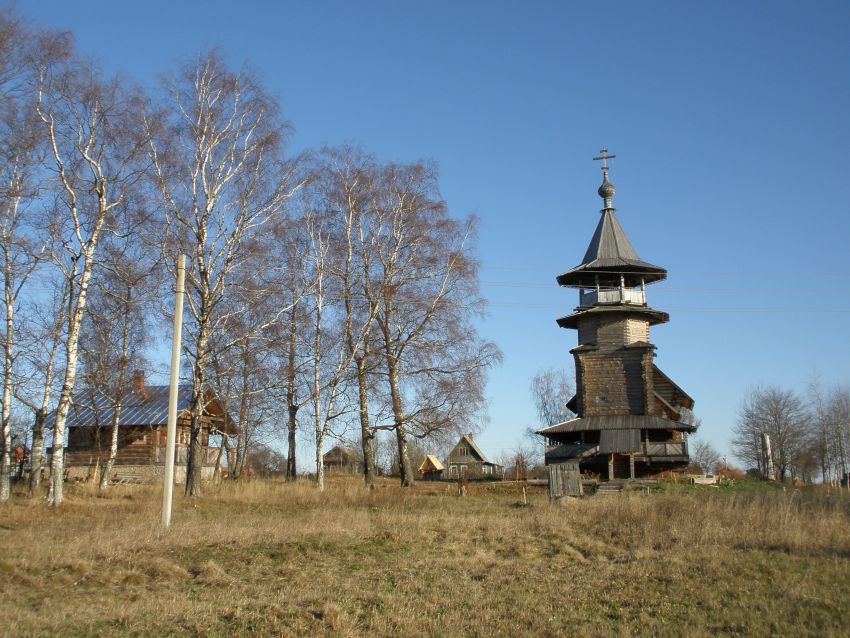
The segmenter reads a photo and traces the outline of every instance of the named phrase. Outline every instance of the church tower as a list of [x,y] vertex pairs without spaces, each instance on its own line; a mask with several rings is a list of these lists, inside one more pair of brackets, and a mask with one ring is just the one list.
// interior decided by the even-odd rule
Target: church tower
[[684,469],[688,464],[687,434],[695,430],[692,412],[693,400],[654,364],[656,347],[650,343],[650,327],[669,321],[667,313],[652,308],[647,302],[647,286],[666,279],[666,270],[640,259],[619,222],[612,204],[616,189],[609,179],[608,160],[615,158],[602,148],[601,155],[603,181],[597,192],[604,202],[599,222],[581,264],[556,277],[558,285],[578,289],[579,302],[573,313],[557,320],[559,327],[577,330],[579,344],[571,350],[576,368],[576,394],[567,405],[577,418],[538,431],[546,438],[546,465],[567,464],[571,474],[590,472],[608,480],[649,477]]

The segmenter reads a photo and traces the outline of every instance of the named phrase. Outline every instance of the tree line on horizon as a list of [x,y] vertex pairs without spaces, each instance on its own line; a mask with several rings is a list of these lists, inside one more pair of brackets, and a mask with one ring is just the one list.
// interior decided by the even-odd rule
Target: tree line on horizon
[[210,388],[239,425],[231,474],[238,477],[249,450],[263,432],[284,433],[287,443],[286,478],[295,479],[297,432],[307,432],[315,445],[316,485],[324,486],[322,455],[326,440],[354,432],[362,447],[365,484],[375,482],[375,438],[384,431],[394,438],[401,484],[415,481],[408,448],[411,439],[439,441],[474,428],[483,416],[486,373],[502,356],[496,345],[480,337],[474,324],[485,308],[479,289],[475,217],[451,217],[440,194],[437,168],[432,162],[386,163],[358,146],[327,147],[289,157],[285,153],[290,125],[250,67],[231,68],[216,51],[203,52],[166,74],[157,89],[145,90],[128,78],[109,74],[75,52],[72,35],[38,29],[7,12],[0,13],[0,168],[3,180],[0,237],[4,320],[0,336],[4,353],[0,450],[0,501],[9,499],[13,434],[23,429],[31,447],[30,496],[38,492],[42,453],[50,442],[48,504],[63,503],[65,425],[72,404],[108,401],[113,421],[104,425],[109,453],[98,480],[107,486],[117,451],[121,409],[130,394],[133,370],[144,369],[171,322],[176,256],[187,255],[182,375],[191,383],[190,430],[186,496],[200,496],[204,451],[201,438],[206,389]]

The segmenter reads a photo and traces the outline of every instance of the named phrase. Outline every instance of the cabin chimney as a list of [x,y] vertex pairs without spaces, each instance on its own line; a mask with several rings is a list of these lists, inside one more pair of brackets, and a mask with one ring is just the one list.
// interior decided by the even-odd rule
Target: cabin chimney
[[134,393],[144,398],[146,394],[145,381],[145,374],[144,370],[134,370],[132,378],[132,389]]

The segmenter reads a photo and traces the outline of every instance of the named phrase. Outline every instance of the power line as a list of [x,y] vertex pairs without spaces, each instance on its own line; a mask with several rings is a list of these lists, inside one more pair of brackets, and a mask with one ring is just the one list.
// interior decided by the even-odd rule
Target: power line
[[[690,312],[711,313],[794,313],[819,314],[835,314],[850,313],[850,308],[796,307],[786,307],[681,307],[665,308],[664,312],[686,313]],[[562,305],[513,302],[488,302],[487,307],[542,309],[558,310],[564,313],[569,304]]]
[[[751,292],[755,291],[770,292],[787,292],[796,286],[775,287],[759,286],[729,287],[676,287],[665,286],[661,287],[653,287],[652,292],[654,294],[669,292]],[[548,289],[563,288],[554,283],[496,281],[481,280],[482,286],[489,286],[513,288],[533,288]],[[806,286],[803,292],[833,292],[837,291],[850,293],[850,288],[830,286]],[[587,290],[592,289],[588,286]]]

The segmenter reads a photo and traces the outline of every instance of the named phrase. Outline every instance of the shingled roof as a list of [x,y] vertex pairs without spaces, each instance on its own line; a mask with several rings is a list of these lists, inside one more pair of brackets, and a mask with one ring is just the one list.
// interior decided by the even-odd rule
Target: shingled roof
[[422,473],[428,471],[442,471],[445,469],[443,465],[440,461],[436,456],[432,454],[427,454],[425,459],[422,463],[419,468],[419,472]]
[[607,208],[602,211],[601,217],[581,264],[563,273],[556,278],[558,284],[563,286],[592,287],[596,285],[596,277],[599,276],[601,285],[619,285],[619,274],[624,274],[627,286],[639,285],[642,278],[647,283],[666,279],[666,270],[640,259],[619,222],[614,208]]
[[621,306],[599,306],[579,311],[557,319],[556,321],[559,326],[563,328],[577,328],[579,318],[584,318],[590,314],[595,315],[607,315],[627,312],[632,315],[639,314],[652,325],[669,322],[669,317],[668,313],[647,307],[629,306],[626,310]]
[[466,434],[461,437],[460,441],[465,441],[471,448],[476,454],[481,462],[488,463],[492,463],[484,454],[482,450],[478,447],[473,438],[471,434]]
[[696,432],[696,427],[690,424],[655,416],[633,415],[596,415],[598,416],[581,417],[572,419],[537,431],[537,434],[544,435],[567,432],[615,430],[625,430],[629,429],[644,430],[675,430],[689,432]]

